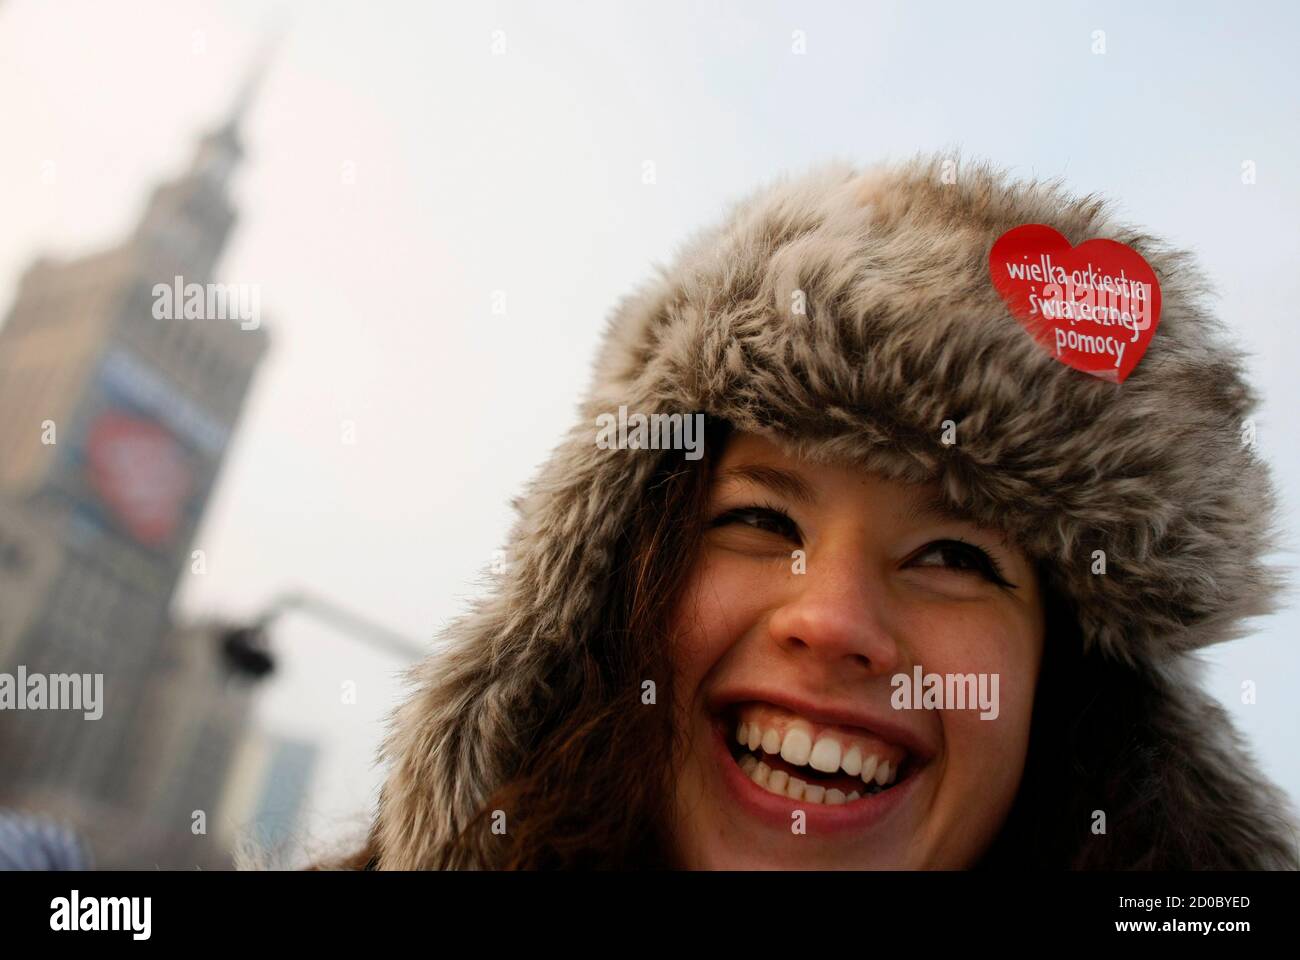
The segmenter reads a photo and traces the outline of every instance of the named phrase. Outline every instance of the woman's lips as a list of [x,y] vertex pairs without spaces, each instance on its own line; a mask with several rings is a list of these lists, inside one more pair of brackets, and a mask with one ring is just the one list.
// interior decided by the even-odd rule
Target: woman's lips
[[730,740],[736,735],[725,715],[714,718],[712,739],[714,759],[720,772],[726,794],[742,809],[761,822],[774,828],[790,831],[795,823],[794,811],[803,811],[805,830],[812,835],[841,834],[859,832],[873,828],[906,802],[914,791],[922,769],[906,770],[903,780],[877,794],[865,794],[855,801],[838,804],[826,804],[779,795],[756,783],[741,768],[731,753]]

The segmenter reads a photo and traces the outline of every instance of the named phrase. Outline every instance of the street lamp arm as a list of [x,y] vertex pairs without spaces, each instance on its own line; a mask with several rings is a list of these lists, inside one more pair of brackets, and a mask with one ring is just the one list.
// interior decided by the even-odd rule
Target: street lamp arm
[[275,620],[289,612],[298,610],[311,614],[378,649],[413,662],[424,658],[428,651],[416,642],[338,604],[325,598],[299,590],[285,592],[275,597],[257,621],[257,626],[264,631]]

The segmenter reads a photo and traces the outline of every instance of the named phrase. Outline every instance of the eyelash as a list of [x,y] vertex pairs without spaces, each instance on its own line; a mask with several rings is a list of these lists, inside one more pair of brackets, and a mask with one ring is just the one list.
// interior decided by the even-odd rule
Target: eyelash
[[[770,504],[755,504],[725,510],[709,523],[710,529],[736,522],[745,522],[741,518],[751,515],[774,521],[782,529],[774,530],[752,523],[746,524],[760,530],[765,530],[798,542],[803,542],[798,526],[784,509]],[[1014,588],[1016,586],[1005,579],[1000,566],[992,556],[975,545],[952,539],[941,539],[930,543],[916,556],[922,556],[936,548],[956,547],[965,552],[980,569],[972,572],[979,572],[989,580],[1001,586]]]

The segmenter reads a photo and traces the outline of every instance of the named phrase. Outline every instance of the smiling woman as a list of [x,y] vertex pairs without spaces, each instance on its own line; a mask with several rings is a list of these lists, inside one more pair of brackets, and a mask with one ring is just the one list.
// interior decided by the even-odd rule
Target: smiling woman
[[[1224,712],[1201,691],[1190,652],[1242,634],[1244,618],[1269,610],[1281,581],[1267,566],[1275,499],[1266,466],[1237,438],[1256,404],[1240,355],[1199,300],[1191,260],[1110,219],[1103,205],[975,167],[949,176],[946,157],[867,174],[836,162],[760,190],[683,248],[673,266],[617,305],[579,421],[521,499],[496,593],[448,628],[438,653],[417,668],[384,750],[391,768],[367,842],[348,864],[376,868],[576,867],[787,868],[1295,868],[1296,828],[1283,797],[1259,772]],[[1163,286],[1163,322],[1141,363],[1119,384],[1060,364],[1010,316],[986,274],[987,255],[998,236],[1023,223],[1048,223],[1073,243],[1120,235],[1149,262]],[[594,417],[620,409],[704,415],[703,455],[592,441]],[[907,702],[890,697],[900,679],[922,689]]]

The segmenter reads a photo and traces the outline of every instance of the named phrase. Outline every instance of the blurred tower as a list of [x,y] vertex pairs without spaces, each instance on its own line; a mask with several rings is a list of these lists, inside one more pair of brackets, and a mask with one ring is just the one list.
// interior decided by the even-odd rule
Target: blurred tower
[[137,765],[152,762],[135,748],[151,676],[170,628],[169,608],[178,577],[204,559],[191,553],[192,541],[269,339],[260,324],[231,319],[225,309],[187,316],[176,303],[174,319],[159,319],[157,285],[209,284],[236,219],[227,186],[243,154],[239,129],[261,71],[260,63],[241,90],[226,121],[201,139],[187,172],[153,190],[135,233],[115,248],[73,260],[38,259],[23,276],[0,338],[0,543],[11,544],[0,568],[0,598],[21,594],[25,607],[6,636],[0,629],[0,671],[103,674],[103,715],[92,721],[76,711],[0,712],[0,802],[54,794],[85,810],[107,811],[132,804]]

